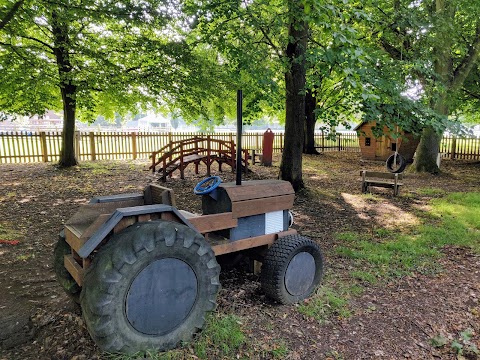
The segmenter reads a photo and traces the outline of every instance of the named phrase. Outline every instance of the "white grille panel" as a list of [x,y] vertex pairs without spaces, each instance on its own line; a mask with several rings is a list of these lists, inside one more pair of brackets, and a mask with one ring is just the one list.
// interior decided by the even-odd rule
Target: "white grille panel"
[[284,222],[283,210],[279,210],[281,211],[277,211],[266,213],[265,216],[265,234],[269,234],[276,233],[282,231],[283,231],[284,226],[283,222]]

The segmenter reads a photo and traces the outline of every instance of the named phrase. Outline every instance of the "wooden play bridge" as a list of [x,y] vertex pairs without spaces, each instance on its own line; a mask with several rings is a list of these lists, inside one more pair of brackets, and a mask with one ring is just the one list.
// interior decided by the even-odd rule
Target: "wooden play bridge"
[[[150,168],[154,173],[158,172],[161,176],[162,181],[166,181],[167,176],[171,176],[174,171],[179,170],[181,179],[184,179],[184,170],[188,165],[193,163],[195,166],[195,173],[199,174],[199,164],[204,163],[207,168],[207,176],[210,176],[211,165],[217,161],[220,171],[222,171],[222,164],[230,165],[233,173],[235,170],[236,148],[233,140],[229,141],[225,140],[215,139],[208,136],[206,137],[195,137],[171,142],[157,151],[153,152],[151,156],[152,162]],[[248,159],[255,157],[249,155],[250,149],[243,149],[242,164],[243,169],[248,172]]]

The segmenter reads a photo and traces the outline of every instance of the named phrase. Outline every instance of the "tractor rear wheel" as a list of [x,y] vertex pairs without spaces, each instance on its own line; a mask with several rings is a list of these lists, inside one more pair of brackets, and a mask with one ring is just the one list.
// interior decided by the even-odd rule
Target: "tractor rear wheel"
[[319,246],[309,238],[296,234],[279,238],[269,249],[264,259],[262,266],[261,278],[260,278],[263,291],[271,298],[283,304],[291,304],[302,300],[308,297],[313,293],[320,283],[323,273],[323,256]]
[[210,246],[200,234],[182,224],[162,220],[135,224],[112,237],[106,245],[99,250],[85,275],[81,298],[81,304],[85,321],[90,334],[100,348],[109,352],[130,354],[141,351],[152,350],[164,351],[173,348],[181,341],[188,341],[204,325],[206,313],[215,310],[216,298],[220,286],[219,281],[220,268]]
[[66,242],[64,232],[63,230],[59,235],[59,238],[55,247],[54,252],[54,270],[58,281],[66,293],[70,297],[78,304],[80,303],[80,295],[81,289],[73,278],[70,274],[66,269],[64,265],[64,256],[71,254],[71,249],[70,245]]

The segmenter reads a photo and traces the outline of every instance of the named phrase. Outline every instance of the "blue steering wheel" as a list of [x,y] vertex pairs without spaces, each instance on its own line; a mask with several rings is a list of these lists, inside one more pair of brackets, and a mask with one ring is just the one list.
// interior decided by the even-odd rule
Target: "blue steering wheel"
[[204,195],[208,194],[218,187],[222,181],[220,177],[216,176],[212,176],[207,178],[206,178],[198,183],[196,185],[194,189],[194,193],[198,195]]

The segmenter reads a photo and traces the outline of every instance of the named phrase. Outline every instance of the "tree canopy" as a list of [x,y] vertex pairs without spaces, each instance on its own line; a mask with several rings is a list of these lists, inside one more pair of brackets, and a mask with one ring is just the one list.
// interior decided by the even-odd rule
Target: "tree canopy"
[[[93,121],[99,114],[112,119],[115,113],[123,114],[147,107],[161,108],[178,107],[186,117],[195,117],[208,112],[208,101],[223,96],[226,82],[222,82],[222,66],[216,62],[216,55],[206,48],[190,46],[177,28],[185,26],[177,10],[179,3],[156,0],[140,1],[98,1],[43,0],[16,2],[2,17],[0,36],[0,109],[6,113],[27,114],[42,113],[47,109],[64,109],[64,124],[60,165],[69,166],[76,164],[73,143],[74,122],[76,118]],[[204,86],[212,79],[217,79],[215,86]]]
[[73,147],[74,118],[92,120],[101,115],[107,118],[149,107],[169,110],[189,121],[199,121],[205,124],[220,124],[227,116],[234,117],[235,89],[244,89],[245,118],[247,122],[264,115],[285,117],[286,140],[280,175],[298,188],[302,187],[301,170],[301,151],[314,152],[313,131],[317,119],[331,127],[357,117],[378,123],[378,128],[399,126],[404,130],[423,135],[417,156],[416,170],[437,171],[435,162],[441,133],[447,126],[449,117],[477,119],[479,101],[480,3],[462,0],[428,2],[405,0],[358,1],[354,0],[252,0],[248,1],[218,0],[116,0],[8,0],[0,8],[0,110],[5,113],[30,114],[63,107],[65,121],[63,150],[61,164],[68,166],[76,163]]

